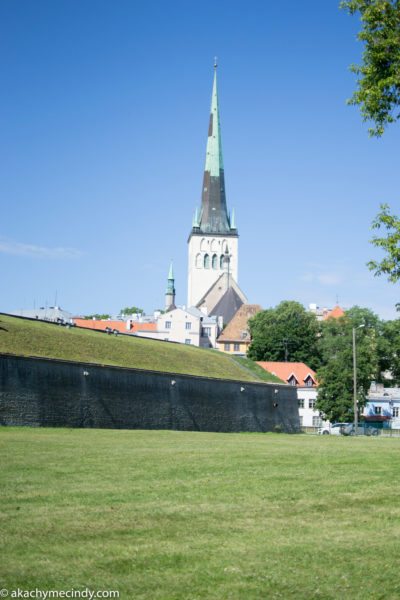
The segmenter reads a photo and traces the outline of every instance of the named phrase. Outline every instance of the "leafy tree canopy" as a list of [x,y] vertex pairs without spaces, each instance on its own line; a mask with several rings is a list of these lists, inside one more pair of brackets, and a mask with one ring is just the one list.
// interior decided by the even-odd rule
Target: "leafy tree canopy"
[[249,322],[252,341],[248,353],[249,358],[255,360],[304,362],[314,370],[319,364],[319,356],[317,344],[319,325],[315,315],[307,311],[300,303],[293,301],[283,301],[277,307],[257,313]]
[[135,306],[131,306],[133,307],[126,307],[120,310],[120,314],[123,315],[142,314],[144,313],[144,310]]
[[322,365],[317,371],[317,376],[319,383],[318,397],[316,407],[327,418],[332,422],[352,420],[354,416],[353,407],[353,356],[352,329],[356,327],[357,377],[358,399],[360,408],[365,402],[365,395],[369,388],[371,381],[378,380],[380,374],[379,351],[379,341],[382,335],[382,324],[373,312],[366,308],[353,307],[342,317],[338,319],[328,319],[322,323],[321,334],[319,341]]
[[378,349],[380,372],[389,372],[392,378],[390,381],[390,385],[400,385],[400,319],[383,322],[382,325],[382,334],[378,341]]
[[371,240],[372,244],[384,251],[386,255],[380,262],[371,260],[368,264],[369,269],[375,272],[375,275],[387,275],[390,282],[397,282],[400,278],[400,219],[391,213],[388,205],[384,203],[381,207],[381,211],[377,216],[372,225],[373,229],[382,229],[386,230],[386,236],[380,237],[376,236]]
[[363,61],[361,65],[352,65],[351,70],[358,75],[358,88],[348,102],[354,105],[359,105],[364,121],[372,121],[375,126],[369,129],[370,135],[378,137],[382,135],[387,125],[398,120],[400,116],[400,0],[345,0],[340,3],[340,7],[346,10],[351,14],[360,13],[362,28],[357,38],[365,44],[363,55]]

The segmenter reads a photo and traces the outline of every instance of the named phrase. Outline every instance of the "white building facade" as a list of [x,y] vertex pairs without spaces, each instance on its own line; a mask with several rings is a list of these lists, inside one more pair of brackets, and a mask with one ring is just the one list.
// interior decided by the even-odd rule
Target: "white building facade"
[[135,335],[148,338],[181,343],[194,346],[208,348],[215,347],[219,331],[218,319],[215,317],[209,317],[196,308],[192,307],[189,310],[179,307],[161,314],[156,319],[157,331],[139,332]]
[[329,421],[324,421],[320,415],[319,411],[315,409],[318,393],[318,387],[297,387],[297,394],[299,410],[300,423],[301,427],[309,428],[310,427],[323,427],[329,424]]

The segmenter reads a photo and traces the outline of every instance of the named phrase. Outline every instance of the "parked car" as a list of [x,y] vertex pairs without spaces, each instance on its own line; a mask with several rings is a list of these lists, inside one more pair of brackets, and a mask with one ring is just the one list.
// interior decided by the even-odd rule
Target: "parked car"
[[327,435],[329,434],[334,435],[342,435],[344,434],[344,430],[353,425],[350,423],[336,423],[334,424],[319,428],[318,433],[318,434]]
[[[318,430],[318,434],[327,435],[329,434],[334,435],[348,435],[352,436],[355,435],[354,424],[352,423],[335,423],[335,424],[328,426],[323,427]],[[379,429],[360,423],[357,428],[357,435],[375,436],[379,434]]]
[[[362,423],[358,425],[357,430],[357,435],[376,436],[379,434],[379,430],[376,428],[366,425]],[[344,429],[343,434],[344,435],[351,435],[351,436],[355,435],[354,423],[350,425],[350,426]]]

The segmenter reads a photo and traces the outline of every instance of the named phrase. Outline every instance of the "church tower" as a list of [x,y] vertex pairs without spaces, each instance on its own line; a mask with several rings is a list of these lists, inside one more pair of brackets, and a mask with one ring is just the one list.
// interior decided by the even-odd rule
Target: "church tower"
[[228,214],[226,202],[223,159],[222,150],[217,87],[217,64],[215,63],[210,115],[206,153],[206,159],[203,180],[202,201],[200,210],[196,209],[188,242],[188,306],[195,306],[201,303],[202,299],[222,275],[228,273],[228,280],[232,279],[237,283],[238,271],[238,235],[233,212]]

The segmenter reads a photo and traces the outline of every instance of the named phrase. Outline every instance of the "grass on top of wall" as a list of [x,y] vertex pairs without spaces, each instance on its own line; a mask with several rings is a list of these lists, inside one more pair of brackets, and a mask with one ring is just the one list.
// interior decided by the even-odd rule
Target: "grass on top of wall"
[[261,379],[265,381],[270,382],[282,383],[282,381],[277,377],[264,369],[259,365],[257,363],[246,357],[232,356],[238,363],[243,368],[248,370]]
[[400,439],[272,434],[226,434],[162,431],[0,428],[1,472],[0,525],[2,533],[1,587],[6,589],[83,590],[118,590],[121,600],[186,600],[333,599],[400,598],[398,555],[400,528]]
[[223,353],[215,350],[202,349],[182,344],[176,344],[124,335],[117,336],[73,327],[68,328],[50,323],[29,320],[0,314],[0,352],[17,355],[43,357],[144,369],[218,378],[260,382],[265,381],[277,382],[277,380],[272,374],[262,377],[251,370],[238,364]]

